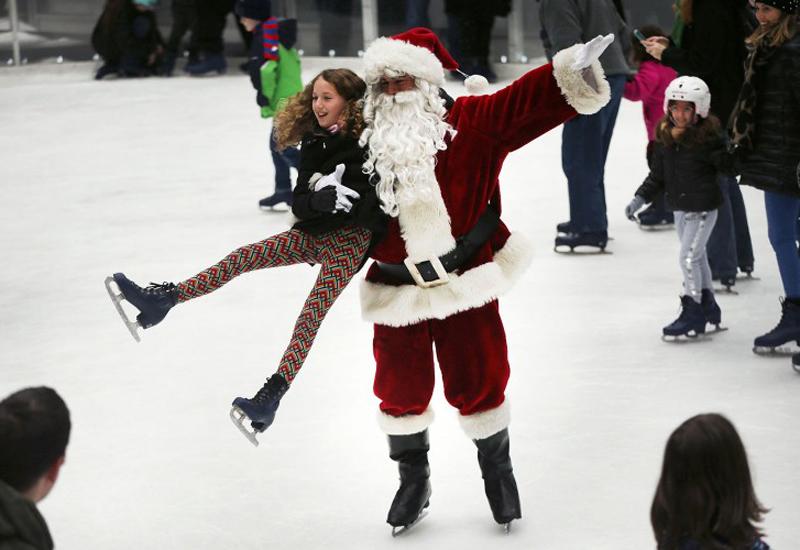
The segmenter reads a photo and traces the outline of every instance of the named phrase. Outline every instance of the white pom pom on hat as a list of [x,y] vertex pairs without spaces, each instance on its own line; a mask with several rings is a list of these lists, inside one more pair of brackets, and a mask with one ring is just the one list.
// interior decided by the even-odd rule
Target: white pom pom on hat
[[[426,81],[437,86],[444,85],[444,70],[457,71],[459,66],[432,30],[422,27],[416,27],[391,37],[378,38],[367,49],[364,55],[367,82],[371,84],[377,83],[387,69],[403,73]],[[469,76],[465,75],[465,84],[469,93],[474,94],[483,93],[488,87],[488,82],[483,76],[477,75]]]

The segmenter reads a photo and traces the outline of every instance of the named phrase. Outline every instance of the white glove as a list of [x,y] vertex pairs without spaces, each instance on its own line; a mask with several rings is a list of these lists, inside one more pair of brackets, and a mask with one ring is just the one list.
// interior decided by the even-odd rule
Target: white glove
[[645,202],[644,198],[636,194],[630,202],[625,208],[625,214],[628,219],[635,221],[635,213],[639,210],[644,206]]
[[340,163],[336,167],[333,173],[326,175],[319,179],[315,185],[315,190],[319,190],[323,188],[331,186],[336,190],[336,202],[335,211],[339,211],[350,212],[353,205],[353,201],[360,199],[360,194],[354,190],[341,184],[342,177],[345,170],[345,165]]
[[575,60],[572,65],[572,69],[576,71],[582,70],[588,67],[597,60],[606,49],[615,39],[614,34],[609,34],[605,36],[599,35],[587,43],[582,45],[575,53]]

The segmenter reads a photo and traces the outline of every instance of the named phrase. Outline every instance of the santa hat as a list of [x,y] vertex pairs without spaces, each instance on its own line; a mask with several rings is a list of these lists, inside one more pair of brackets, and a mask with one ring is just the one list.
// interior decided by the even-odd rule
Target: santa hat
[[[364,55],[367,82],[376,83],[388,69],[422,79],[440,88],[444,83],[444,70],[457,71],[459,66],[432,30],[422,27],[417,27],[391,37],[378,38],[368,47]],[[483,76],[473,75],[464,80],[469,93],[477,93],[483,91],[489,84]]]

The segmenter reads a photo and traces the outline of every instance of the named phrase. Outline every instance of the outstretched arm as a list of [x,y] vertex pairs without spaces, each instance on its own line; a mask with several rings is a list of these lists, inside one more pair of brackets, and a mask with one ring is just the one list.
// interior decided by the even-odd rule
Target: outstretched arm
[[502,142],[507,151],[511,151],[523,146],[537,137],[568,120],[577,114],[594,114],[609,101],[610,90],[597,58],[613,39],[610,34],[607,38],[599,37],[585,45],[579,44],[557,53],[552,63],[542,66],[527,73],[510,85],[492,95],[463,97],[458,99],[452,110],[453,118],[464,120],[467,125]]

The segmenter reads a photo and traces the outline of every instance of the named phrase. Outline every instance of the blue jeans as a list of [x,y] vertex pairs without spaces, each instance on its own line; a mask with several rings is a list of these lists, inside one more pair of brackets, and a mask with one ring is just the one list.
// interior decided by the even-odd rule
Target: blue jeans
[[290,167],[297,169],[299,162],[300,153],[298,148],[292,147],[288,147],[282,151],[278,151],[274,133],[270,130],[270,140],[269,144],[275,171],[275,192],[284,191],[291,191]]
[[562,136],[562,167],[568,181],[571,226],[574,232],[607,232],[607,222],[604,183],[604,168],[626,80],[625,75],[609,75],[607,79],[611,89],[611,98],[608,104],[594,115],[579,115],[564,124]]
[[765,202],[767,218],[769,240],[776,257],[786,298],[800,298],[800,262],[797,245],[798,236],[797,220],[800,215],[800,198],[777,193],[765,192]]
[[718,179],[724,200],[719,209],[719,216],[715,227],[708,244],[709,263],[715,278],[735,278],[737,271],[737,267],[751,270],[754,265],[754,257],[745,207],[740,188],[735,178],[731,176],[720,175]]
[[430,23],[428,15],[429,4],[430,0],[406,0],[405,24],[408,29],[415,27],[430,27]]

